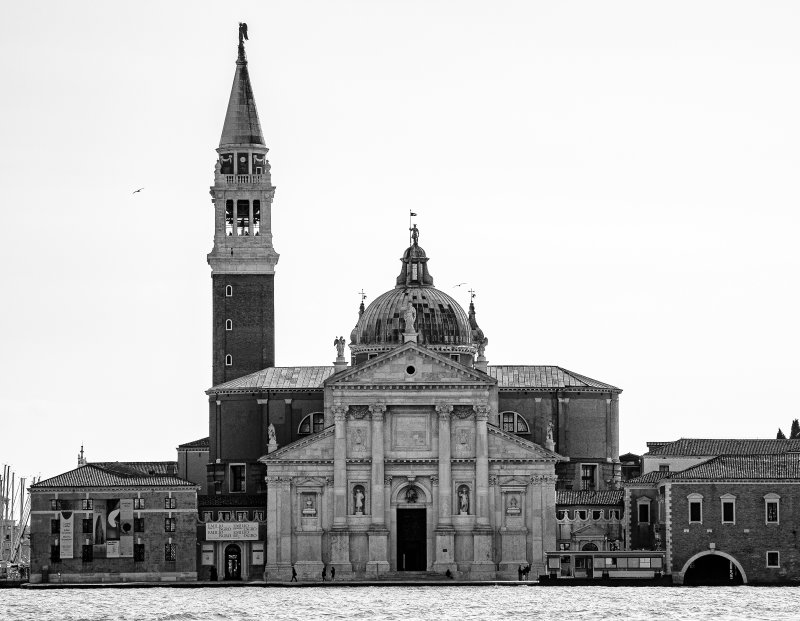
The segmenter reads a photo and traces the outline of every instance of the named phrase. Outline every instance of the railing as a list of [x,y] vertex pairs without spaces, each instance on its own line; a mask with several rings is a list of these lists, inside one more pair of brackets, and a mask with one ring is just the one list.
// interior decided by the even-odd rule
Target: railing
[[237,175],[224,175],[226,185],[253,185],[262,183],[264,179],[265,175],[261,174],[256,175],[241,174]]

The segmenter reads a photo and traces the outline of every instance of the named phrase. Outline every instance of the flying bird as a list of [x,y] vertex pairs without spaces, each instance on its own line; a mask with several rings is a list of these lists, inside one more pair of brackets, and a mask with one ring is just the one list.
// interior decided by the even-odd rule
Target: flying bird
[[133,194],[137,193],[143,190],[145,188],[141,187],[143,188],[140,188],[136,190],[131,194]]
[[454,285],[454,289],[456,287],[459,287],[465,284],[468,284],[465,282],[461,282],[463,283],[460,283],[456,285]]

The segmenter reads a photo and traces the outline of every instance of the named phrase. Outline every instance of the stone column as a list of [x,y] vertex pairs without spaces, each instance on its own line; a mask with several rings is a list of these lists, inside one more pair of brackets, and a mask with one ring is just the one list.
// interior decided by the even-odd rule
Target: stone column
[[334,513],[333,526],[346,526],[347,502],[346,439],[346,420],[347,406],[335,406],[334,411],[335,430],[334,451]]
[[349,533],[347,529],[347,480],[346,457],[346,421],[347,407],[339,405],[333,408],[335,425],[334,456],[334,508],[333,525],[329,534],[330,548],[330,562],[336,569],[337,574],[343,578],[352,574],[352,567],[349,557]]
[[254,234],[253,211],[253,205],[254,201],[252,199],[248,199],[249,211],[249,223],[248,221],[249,227],[248,233],[251,238]]
[[285,578],[277,573],[278,551],[279,532],[278,531],[278,486],[277,477],[271,476],[265,476],[265,482],[267,486],[267,524],[266,528],[267,534],[266,557],[267,571],[271,580],[281,580]]
[[473,562],[470,572],[472,579],[493,579],[496,575],[493,551],[493,532],[489,518],[489,472],[488,449],[488,429],[487,425],[490,409],[488,404],[475,405],[476,464],[475,468],[476,494],[476,509],[477,522],[473,532],[474,547],[473,556]]
[[451,469],[451,439],[450,422],[453,406],[448,404],[436,405],[436,411],[438,415],[438,460],[439,466],[438,485],[438,522],[435,528],[434,559],[433,570],[444,574],[448,569],[455,574],[457,569],[454,558],[455,536],[455,531],[452,525],[452,515],[451,500],[452,492]]
[[292,562],[292,552],[291,548],[292,538],[292,519],[291,514],[292,506],[291,483],[290,479],[282,477],[279,484],[280,496],[280,555],[278,565],[280,573],[284,576],[286,571],[290,571],[290,567]]
[[371,466],[371,525],[368,534],[369,558],[366,569],[369,576],[387,572],[389,568],[388,555],[388,532],[385,521],[384,468],[384,436],[383,427],[386,408],[384,404],[376,403],[369,407],[372,419]]
[[237,208],[237,199],[233,199],[233,208],[232,212],[233,218],[233,226],[232,233],[234,237],[238,235],[238,231]]

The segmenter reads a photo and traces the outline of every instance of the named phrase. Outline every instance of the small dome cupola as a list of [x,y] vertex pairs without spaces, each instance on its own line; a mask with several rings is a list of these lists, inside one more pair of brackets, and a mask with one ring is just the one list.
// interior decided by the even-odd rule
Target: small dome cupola
[[396,287],[433,287],[433,277],[428,270],[428,258],[424,251],[419,244],[419,230],[416,224],[411,229],[411,244],[403,254],[402,262],[403,266],[400,270],[400,274],[397,278],[397,282]]

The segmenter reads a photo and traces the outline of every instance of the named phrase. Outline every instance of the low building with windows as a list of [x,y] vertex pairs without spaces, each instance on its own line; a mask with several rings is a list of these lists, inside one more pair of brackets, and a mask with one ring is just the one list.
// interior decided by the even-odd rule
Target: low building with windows
[[556,512],[557,546],[559,551],[617,551],[624,548],[623,509],[623,490],[584,491],[558,490],[556,496]]
[[[672,458],[666,465],[670,468],[696,462],[677,472],[666,469],[652,470],[625,483],[625,506],[627,517],[627,545],[630,550],[664,550],[666,554],[666,570],[676,583],[697,584],[785,583],[800,581],[800,553],[797,548],[797,524],[800,519],[800,505],[797,500],[800,489],[800,453],[796,452],[796,440],[701,440],[681,439],[678,447],[658,443],[659,459]],[[697,453],[708,452],[715,448],[732,453],[707,457],[697,463]],[[755,454],[745,452],[755,449]]]
[[197,485],[177,476],[177,464],[173,462],[104,462],[80,464],[78,468],[30,486],[31,582],[66,582],[193,581],[197,579],[196,562]]

